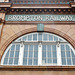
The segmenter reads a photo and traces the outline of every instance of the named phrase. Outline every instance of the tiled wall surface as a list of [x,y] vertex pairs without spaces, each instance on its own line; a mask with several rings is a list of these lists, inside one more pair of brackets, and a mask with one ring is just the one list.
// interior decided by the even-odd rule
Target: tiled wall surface
[[0,75],[75,75],[75,71],[0,71]]

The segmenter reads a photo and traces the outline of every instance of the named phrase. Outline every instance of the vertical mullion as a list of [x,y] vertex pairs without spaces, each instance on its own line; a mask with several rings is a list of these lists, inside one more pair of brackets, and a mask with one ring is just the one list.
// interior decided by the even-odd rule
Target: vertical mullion
[[36,33],[37,35],[37,42],[38,40],[38,33]]
[[34,44],[33,47],[33,51],[32,62],[32,66],[34,63],[34,57],[35,59],[34,54]]
[[[9,53],[8,60],[7,64],[9,64],[10,55],[11,49],[10,47]],[[13,45],[13,44],[12,43],[12,45]],[[11,47],[12,47],[12,46],[11,45]]]
[[65,47],[65,54],[66,64],[67,66],[67,60],[66,49],[66,44],[64,45]]
[[33,33],[32,36],[32,40],[30,41],[33,41]]
[[52,61],[51,59],[52,63],[53,65],[53,57],[52,48],[52,44],[51,46],[51,55]]
[[54,40],[54,36],[52,34],[53,38],[53,42]]
[[71,61],[71,65],[73,65],[72,56],[71,47],[70,50],[70,55]]
[[48,63],[48,59],[47,50],[47,44],[46,46],[46,63]]
[[28,53],[27,60],[27,64],[28,66],[29,54],[29,44],[28,47]]
[[38,50],[39,48],[38,53],[38,65],[42,65],[42,49],[41,42],[38,47],[39,47]]
[[56,48],[57,56],[57,65],[61,65],[62,64],[61,59],[61,52],[60,45],[58,43]]
[[43,41],[43,35],[44,34],[40,33],[41,37],[42,37],[40,41]]
[[49,34],[47,34],[47,38],[48,40],[46,41],[49,41]]
[[7,64],[9,63],[10,52],[11,48],[9,51],[9,54]]
[[19,62],[18,65],[22,65],[23,63],[23,57],[24,47],[23,42],[20,46],[19,58]]
[[[7,52],[6,51],[1,61],[1,65],[3,65],[5,57],[8,51],[11,49],[9,47],[7,51],[6,49]],[[9,59],[9,55],[8,53],[8,57]],[[7,62],[8,64],[8,61]]]
[[13,66],[14,64],[15,56],[16,44],[15,45],[14,53],[13,60]]

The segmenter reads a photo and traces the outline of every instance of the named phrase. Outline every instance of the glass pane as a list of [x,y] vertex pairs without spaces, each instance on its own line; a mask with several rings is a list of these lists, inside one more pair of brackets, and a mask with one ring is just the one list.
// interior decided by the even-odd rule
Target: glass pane
[[50,56],[51,58],[51,52],[47,52],[48,59]]
[[28,65],[32,65],[32,59],[29,59],[28,64]]
[[62,58],[62,65],[66,65],[66,59],[64,58]]
[[34,58],[38,58],[38,51],[34,51]]
[[48,63],[52,63],[52,59],[50,57],[48,60]]
[[49,41],[53,41],[53,35],[49,35]]
[[10,57],[14,57],[14,51],[10,51]]
[[33,45],[29,45],[29,51],[33,51]]
[[70,48],[67,44],[66,46],[66,50],[69,51],[70,51]]
[[17,65],[18,65],[18,58],[14,58],[14,64]]
[[67,58],[67,65],[71,65],[71,58]]
[[15,50],[15,45],[12,45],[11,48],[11,50]]
[[54,41],[58,41],[58,37],[54,36]]
[[48,38],[47,34],[43,34],[43,39],[44,41],[48,41],[48,39],[46,38]]
[[27,58],[25,59],[24,57],[23,61],[23,65],[27,65]]
[[15,51],[15,57],[19,57],[19,51]]
[[29,57],[32,58],[33,56],[33,52],[31,51],[29,51]]
[[46,51],[46,45],[42,45],[42,51]]
[[38,59],[34,59],[34,65],[38,65]]
[[56,51],[56,45],[52,45],[52,51]]
[[67,58],[68,57],[72,57],[70,55],[70,51],[66,51]]
[[32,35],[28,35],[28,41],[32,41]]
[[57,57],[57,53],[55,52],[53,52],[53,58]]
[[17,39],[16,41],[20,42],[21,40],[21,38]]
[[73,51],[71,49],[71,53],[72,57],[74,57],[75,59],[75,55]]
[[9,58],[9,64],[13,64],[13,58]]
[[50,51],[51,53],[51,45],[47,45],[47,51]]
[[63,39],[59,38],[59,41],[63,41]]
[[65,51],[61,51],[61,57],[65,57]]
[[75,65],[75,58],[72,58],[73,62],[73,65]]
[[57,63],[57,59],[53,59],[53,63]]
[[37,41],[37,34],[33,34],[33,41]]
[[4,58],[4,63],[2,64],[7,64],[8,60],[8,58]]
[[45,64],[46,62],[46,58],[42,58],[42,63]]
[[46,55],[46,51],[43,51],[42,53],[42,57],[44,57],[45,59]]
[[38,34],[38,41],[42,41],[42,34]]
[[28,45],[24,45],[24,51],[27,51],[28,49]]
[[46,56],[46,45],[42,45],[42,57],[45,58]]
[[5,58],[6,56],[6,58],[9,57],[9,50],[6,54]]
[[27,40],[27,36],[24,36],[23,39],[23,41],[26,41]]
[[61,51],[64,50],[65,50],[65,46],[63,45],[61,45]]
[[16,50],[20,50],[20,45],[16,45]]
[[25,51],[24,53],[24,57],[25,59],[28,55],[28,51]]
[[38,45],[34,45],[34,51],[38,51]]

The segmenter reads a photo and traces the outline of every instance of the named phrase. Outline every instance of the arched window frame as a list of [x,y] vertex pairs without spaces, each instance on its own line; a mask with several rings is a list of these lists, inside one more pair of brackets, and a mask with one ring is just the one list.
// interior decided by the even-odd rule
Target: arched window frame
[[[28,44],[32,44],[33,43],[33,44],[40,43],[38,44],[38,67],[40,65],[40,66],[49,66],[50,65],[50,66],[56,66],[57,65],[57,66],[62,66],[62,61],[61,61],[61,57],[60,57],[61,56],[61,49],[60,49],[60,44],[65,43],[65,44],[68,44],[72,49],[75,55],[75,52],[74,50],[70,44],[68,44],[68,42],[63,39],[64,41],[61,42],[60,41],[52,42],[50,41],[50,42],[42,40],[42,41],[39,41],[37,40],[37,41],[34,41],[32,40],[32,41],[28,41],[26,40],[25,42],[21,40],[21,41],[19,41],[17,42],[18,39],[13,42],[12,43],[7,49],[5,52],[5,54],[3,55],[2,61],[1,61],[1,65],[5,65],[3,64],[4,58],[7,52],[7,53],[11,45],[15,43],[17,44],[17,43],[20,43],[20,52],[19,52],[19,60],[18,60],[18,64],[17,65],[23,65],[23,59],[22,58],[23,58],[23,52],[24,52],[24,44],[28,43]],[[51,43],[51,44],[53,43],[56,44],[57,50],[59,50],[57,51],[57,64],[54,65],[54,64],[44,64],[44,65],[42,64],[42,44],[41,43],[46,43],[46,44],[49,43],[50,44]],[[21,37],[19,39],[25,36],[26,36],[25,34],[24,36]],[[30,34],[27,34],[27,37],[28,37],[28,35],[30,35]],[[53,33],[52,35],[57,36],[57,35],[54,35]],[[31,33],[31,34],[35,34],[35,33]],[[41,34],[41,33],[37,33],[37,34]],[[62,38],[58,36],[59,38]],[[48,32],[47,34],[49,34]],[[9,65],[9,64],[6,64]],[[14,65],[14,64],[11,64]],[[39,37],[37,36],[37,37]],[[37,38],[37,39],[39,39]],[[41,56],[39,57],[39,56]],[[72,64],[72,65],[74,65]],[[33,36],[32,36],[33,37]],[[43,37],[42,37],[43,38]],[[60,57],[60,58],[59,57]],[[28,64],[27,64],[28,65]],[[33,65],[34,66],[34,65]]]

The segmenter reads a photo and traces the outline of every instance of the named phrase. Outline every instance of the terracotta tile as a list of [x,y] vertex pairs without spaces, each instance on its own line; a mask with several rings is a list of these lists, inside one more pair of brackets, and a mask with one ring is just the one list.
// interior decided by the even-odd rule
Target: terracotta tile
[[29,75],[29,71],[22,71],[22,75]]
[[59,75],[59,71],[52,71],[52,75]]
[[68,35],[72,37],[71,35],[75,34],[75,28],[71,28],[67,33]]
[[75,75],[75,71],[68,71],[68,75]]
[[71,25],[70,24],[71,28],[75,28],[75,25]]
[[14,75],[13,72],[14,71],[5,71],[5,75]]
[[5,72],[4,71],[0,71],[0,75],[5,75]]
[[71,25],[63,25],[62,30],[61,31],[65,32],[65,33],[69,31],[71,27],[69,26]]
[[67,74],[68,71],[59,71],[59,75],[68,75],[68,72]]
[[44,75],[52,75],[52,71],[44,71]]

